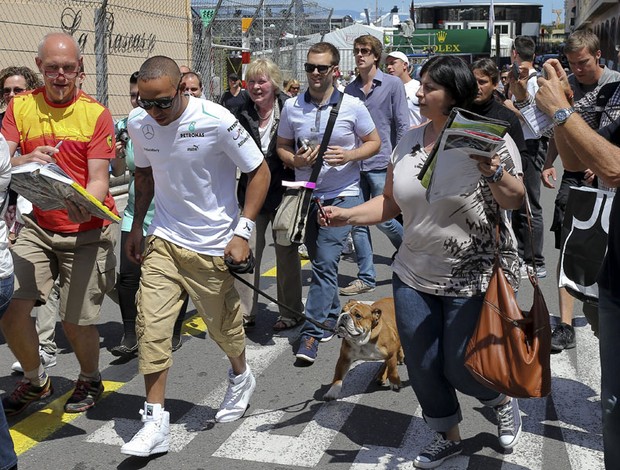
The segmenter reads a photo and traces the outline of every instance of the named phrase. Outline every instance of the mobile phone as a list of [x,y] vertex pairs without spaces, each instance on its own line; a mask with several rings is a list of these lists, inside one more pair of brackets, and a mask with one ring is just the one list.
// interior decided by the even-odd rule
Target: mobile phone
[[297,145],[298,149],[302,149],[303,152],[305,152],[309,150],[309,141],[308,139],[304,139],[298,138],[297,141]]
[[316,204],[320,214],[325,220],[327,225],[329,225],[330,221],[322,205],[320,198],[314,195],[313,199]]
[[516,62],[512,64],[511,71],[514,79],[517,80],[519,79],[520,75],[520,70],[519,66]]

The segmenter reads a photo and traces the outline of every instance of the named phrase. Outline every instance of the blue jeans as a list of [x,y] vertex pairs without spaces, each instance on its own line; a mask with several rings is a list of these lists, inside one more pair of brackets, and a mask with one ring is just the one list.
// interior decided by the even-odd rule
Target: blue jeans
[[[354,226],[352,230],[352,236],[356,254],[358,267],[359,271],[358,278],[368,285],[374,287],[376,284],[376,274],[373,259],[373,253],[372,244],[369,227],[365,226]],[[366,201],[383,193],[387,170],[373,170],[360,172],[360,187],[362,192],[363,200]],[[398,221],[393,219],[377,225],[378,229],[386,235],[396,250],[402,242],[403,234],[403,227]]]
[[[8,425],[1,401],[0,402],[0,470],[7,470],[13,467],[17,464],[17,457],[15,453],[12,439],[10,435]],[[14,282],[14,278],[12,274],[8,277],[0,280],[0,319],[7,309],[13,294]]]
[[[312,265],[312,277],[305,307],[305,314],[316,321],[323,322],[329,318],[337,318],[341,311],[338,288],[338,266],[342,250],[351,227],[347,226],[339,227],[320,227],[317,222],[317,206],[312,202],[305,242]],[[361,203],[359,196],[341,197],[324,201],[325,206],[331,205],[346,208],[353,207]],[[314,337],[320,339],[324,333],[321,329],[307,321],[303,325],[301,334]]]
[[475,379],[464,366],[466,347],[477,323],[483,300],[482,296],[470,297],[452,297],[427,294],[416,290],[403,283],[398,276],[393,274],[393,287],[397,325],[405,356],[405,361],[412,386],[422,409],[424,418],[431,429],[437,432],[447,432],[463,419],[455,390],[476,398],[488,406],[496,406],[506,399],[504,395],[485,387]]
[[605,466],[608,470],[620,468],[620,373],[617,363],[620,356],[620,298],[612,296],[611,292],[599,286],[599,302],[598,306],[599,320],[599,340],[601,368],[601,399]]

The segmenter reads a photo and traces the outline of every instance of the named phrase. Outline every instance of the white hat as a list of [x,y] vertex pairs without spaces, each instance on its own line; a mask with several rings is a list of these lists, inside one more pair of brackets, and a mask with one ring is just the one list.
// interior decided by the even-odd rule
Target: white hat
[[402,60],[404,63],[408,64],[409,62],[408,58],[403,52],[399,51],[393,51],[388,54],[388,57],[391,57]]

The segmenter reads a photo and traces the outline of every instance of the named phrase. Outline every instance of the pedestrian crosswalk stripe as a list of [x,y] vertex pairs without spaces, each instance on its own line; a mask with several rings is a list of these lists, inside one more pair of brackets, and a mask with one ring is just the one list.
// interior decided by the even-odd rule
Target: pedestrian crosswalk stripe
[[[170,428],[171,439],[170,452],[180,452],[210,423],[215,422],[215,415],[225,394],[228,381],[223,379],[207,396],[192,408],[175,423],[171,423]],[[119,446],[129,441],[142,425],[139,419],[131,420],[119,418],[107,422],[86,438],[86,442]],[[248,344],[246,350],[247,359],[255,376],[259,377],[266,368],[270,366],[273,361],[286,350],[290,348],[290,336],[285,334],[273,338],[273,344],[268,349],[262,346]]]
[[[16,454],[20,455],[42,442],[52,434],[65,425],[82,416],[82,413],[64,413],[64,405],[74,390],[70,390],[62,396],[50,402],[47,406],[15,424],[10,428],[10,433],[13,440]],[[105,389],[100,401],[105,399],[109,394],[118,390],[126,383],[122,382],[103,381]]]
[[[212,456],[217,457],[245,460],[283,465],[288,467],[293,466],[316,468],[347,420],[380,368],[380,362],[357,362],[351,369],[344,384],[341,398],[337,401],[323,402],[314,416],[298,435],[291,436],[271,433],[286,415],[284,410],[257,410],[248,414],[240,425]],[[239,448],[239,442],[243,442],[243,449]]]

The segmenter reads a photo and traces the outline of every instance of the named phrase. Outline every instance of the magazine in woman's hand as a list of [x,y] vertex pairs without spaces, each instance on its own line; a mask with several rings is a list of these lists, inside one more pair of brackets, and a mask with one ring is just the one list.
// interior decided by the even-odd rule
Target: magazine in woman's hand
[[427,200],[431,202],[446,197],[471,193],[476,186],[480,176],[476,161],[470,158],[471,155],[478,155],[489,158],[493,157],[504,144],[503,138],[509,127],[509,123],[502,121],[485,117],[460,108],[453,109],[431,152],[418,176],[422,184],[427,190]]

